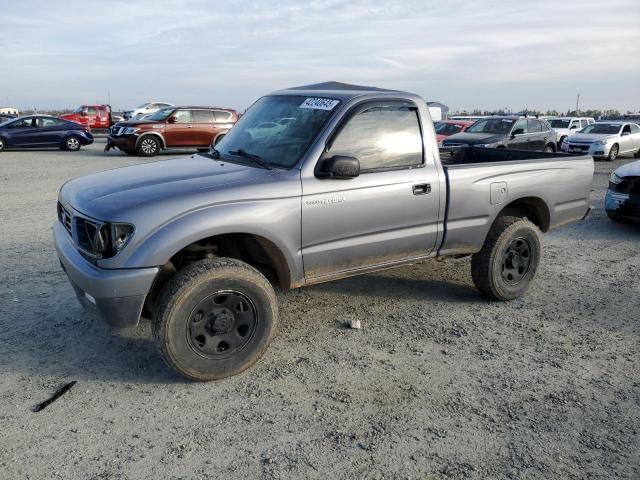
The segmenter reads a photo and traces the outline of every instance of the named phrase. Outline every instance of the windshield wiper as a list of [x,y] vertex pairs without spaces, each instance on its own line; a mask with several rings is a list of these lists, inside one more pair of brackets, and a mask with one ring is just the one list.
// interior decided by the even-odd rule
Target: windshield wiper
[[220,157],[220,152],[214,147],[210,147],[209,152],[208,152],[214,160],[215,159],[219,159]]
[[241,149],[237,149],[239,150],[228,151],[229,154],[246,158],[253,162],[255,164],[265,169],[270,170],[273,168],[259,156],[254,154],[249,153]]

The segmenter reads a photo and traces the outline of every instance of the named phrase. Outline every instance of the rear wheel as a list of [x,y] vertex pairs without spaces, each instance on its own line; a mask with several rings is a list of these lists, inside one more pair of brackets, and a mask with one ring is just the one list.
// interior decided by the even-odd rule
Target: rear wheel
[[1,138],[0,139],[0,152],[6,149],[6,145],[5,141]]
[[617,144],[615,144],[611,147],[608,157],[607,155],[607,160],[609,161],[613,161],[617,159],[619,151],[619,148]]
[[75,136],[70,136],[65,139],[65,149],[69,151],[76,151],[80,150],[81,146],[81,144],[79,138]]
[[154,337],[165,362],[183,375],[193,380],[204,381],[220,379],[240,373],[258,360],[271,342],[276,330],[278,318],[275,292],[266,278],[251,266],[235,259],[218,258],[199,261],[188,266],[174,275],[162,289],[154,322]]
[[142,156],[149,157],[156,155],[160,150],[161,146],[159,141],[153,136],[146,136],[141,139],[137,149],[138,154]]
[[529,220],[517,217],[504,216],[497,219],[491,228],[483,245],[482,250],[472,256],[472,274],[473,282],[480,291],[491,298],[499,300],[511,300],[524,295],[536,273],[542,254],[541,244],[537,227]]

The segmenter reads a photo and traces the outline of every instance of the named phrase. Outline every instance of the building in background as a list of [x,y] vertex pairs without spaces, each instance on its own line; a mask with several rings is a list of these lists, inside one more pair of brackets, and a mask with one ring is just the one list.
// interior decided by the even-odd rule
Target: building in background
[[444,120],[448,118],[449,108],[448,106],[443,104],[439,102],[427,102],[428,108],[433,121],[437,121]]
[[11,107],[0,107],[0,114],[19,115],[19,113],[18,109]]

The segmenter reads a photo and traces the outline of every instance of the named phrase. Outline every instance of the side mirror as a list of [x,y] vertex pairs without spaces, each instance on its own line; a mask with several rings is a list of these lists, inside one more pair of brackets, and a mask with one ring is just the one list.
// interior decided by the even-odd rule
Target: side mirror
[[358,177],[360,173],[360,164],[357,158],[349,156],[337,155],[325,160],[316,175],[319,178],[348,179]]
[[168,124],[169,123],[171,124],[176,123],[177,120],[175,116],[171,116],[168,120]]
[[577,125],[572,125],[570,128],[570,130],[574,130],[578,128]]
[[81,111],[81,116],[87,116],[87,112],[85,111]]
[[512,133],[512,137],[515,137],[513,136],[524,134],[524,129],[522,128],[517,128],[519,129],[515,129]]

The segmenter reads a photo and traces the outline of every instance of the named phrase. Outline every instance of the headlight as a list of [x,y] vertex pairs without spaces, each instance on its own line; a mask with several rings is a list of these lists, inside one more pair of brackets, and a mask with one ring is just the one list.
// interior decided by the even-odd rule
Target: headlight
[[130,224],[120,223],[111,223],[112,242],[114,254],[120,251],[126,245],[133,234],[134,230],[134,226]]
[[139,129],[140,128],[132,127],[126,127],[123,133],[127,135],[132,134],[138,131]]
[[493,148],[497,145],[494,143],[488,143],[486,144],[478,144],[472,145],[476,147],[490,148]]
[[623,178],[618,176],[615,172],[613,172],[610,177],[610,182],[614,184],[620,184],[623,180]]
[[603,140],[598,140],[594,142],[594,145],[606,145],[609,140],[610,139],[601,139]]

